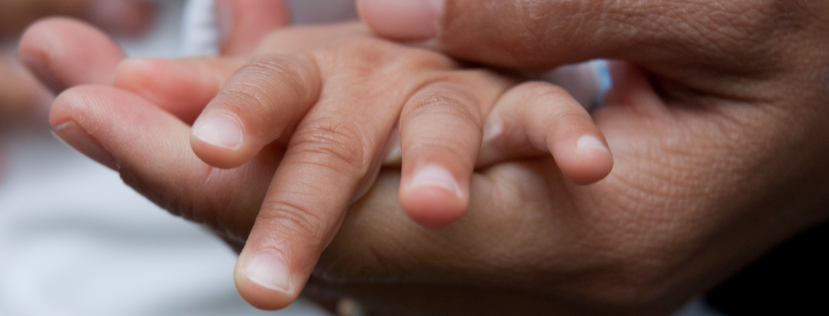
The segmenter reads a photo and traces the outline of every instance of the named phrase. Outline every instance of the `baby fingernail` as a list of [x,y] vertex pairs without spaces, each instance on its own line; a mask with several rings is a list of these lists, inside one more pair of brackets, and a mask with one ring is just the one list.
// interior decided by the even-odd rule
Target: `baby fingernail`
[[245,267],[244,274],[249,280],[263,287],[279,291],[285,293],[289,293],[291,284],[289,270],[285,261],[281,256],[275,253],[261,253],[252,259]]
[[233,118],[226,115],[218,114],[199,120],[193,132],[195,137],[207,143],[220,147],[234,150],[240,148],[243,142],[243,133],[240,124]]
[[113,170],[118,171],[119,167],[117,162],[111,154],[96,140],[92,136],[73,121],[70,121],[53,128],[53,134],[61,141],[90,158],[108,167]]
[[412,179],[409,184],[410,188],[417,188],[430,186],[433,187],[437,187],[445,189],[455,194],[460,198],[463,194],[457,181],[451,173],[446,169],[440,166],[434,165],[428,165],[415,172]]
[[361,4],[361,14],[371,28],[380,35],[401,40],[424,40],[432,38],[437,35],[444,5],[444,0],[363,0]]
[[584,135],[579,138],[577,142],[577,149],[601,149],[606,151],[610,151],[605,144],[597,138],[591,135]]

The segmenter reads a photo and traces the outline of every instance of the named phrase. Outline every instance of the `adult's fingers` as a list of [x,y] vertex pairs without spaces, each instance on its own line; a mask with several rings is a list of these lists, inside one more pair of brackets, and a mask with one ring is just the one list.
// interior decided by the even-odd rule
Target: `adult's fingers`
[[192,141],[193,151],[206,162],[217,167],[229,168],[238,166],[251,159],[265,146],[280,137],[289,126],[295,125],[318,99],[322,83],[319,70],[315,62],[305,55],[274,55],[261,58],[243,67],[223,85],[218,94],[207,106],[199,118],[194,124]]
[[217,95],[221,86],[244,64],[244,60],[240,58],[198,57],[180,60],[160,59],[129,59],[121,63],[116,70],[113,85],[117,88],[129,91],[146,99],[157,106],[171,113],[187,124],[192,124],[202,112],[207,104]]
[[149,26],[154,12],[154,5],[150,2],[142,0],[13,0],[5,0],[0,3],[0,37],[15,34],[24,28],[33,21],[41,17],[54,15],[71,16],[83,19],[102,27],[108,31],[129,35],[139,34]]
[[284,0],[271,0],[267,1],[257,0],[216,0],[215,7],[221,42],[221,52],[226,55],[240,55],[249,53],[255,49],[264,36],[274,30],[290,24],[290,11]]
[[658,61],[687,62],[687,56],[719,58],[702,59],[730,69],[745,59],[727,58],[757,52],[756,47],[763,44],[762,39],[782,27],[795,27],[796,23],[787,23],[787,19],[798,19],[805,10],[795,5],[787,6],[778,1],[731,1],[726,4],[714,1],[687,2],[652,0],[641,1],[568,0],[546,1],[509,0],[358,0],[359,9],[364,20],[378,35],[396,40],[417,41],[431,41],[427,44],[452,56],[500,66],[549,69],[554,66],[597,58],[618,58],[637,62]]
[[20,58],[29,69],[37,76],[39,80],[56,93],[72,86],[83,84],[111,84],[114,72],[118,64],[124,59],[125,55],[114,41],[108,36],[96,28],[81,21],[68,18],[48,18],[37,23],[28,28],[21,39],[18,49]]
[[565,177],[578,184],[589,184],[602,179],[610,172],[613,166],[613,159],[603,135],[585,109],[562,88],[543,82],[527,82],[512,89],[501,98],[488,118],[485,138],[477,164],[482,165],[545,153],[551,153]]
[[465,82],[440,81],[422,88],[408,101],[401,114],[399,126],[401,139],[403,184],[400,188],[399,196],[402,207],[411,218],[422,225],[432,228],[444,227],[459,218],[466,210],[470,199],[469,184],[481,144],[483,123],[496,99],[509,83],[482,71],[469,72],[468,80],[457,79]]
[[0,130],[7,126],[29,121],[29,119],[39,114],[45,115],[53,97],[38,83],[36,78],[15,58],[9,55],[0,52],[0,126]]
[[245,239],[263,199],[268,184],[281,156],[281,151],[265,151],[260,158],[233,170],[223,170],[210,167],[193,154],[189,143],[190,127],[175,117],[139,96],[119,89],[103,86],[80,86],[66,91],[55,100],[51,113],[50,122],[56,135],[89,157],[119,172],[126,183],[171,213],[208,226],[240,249]]

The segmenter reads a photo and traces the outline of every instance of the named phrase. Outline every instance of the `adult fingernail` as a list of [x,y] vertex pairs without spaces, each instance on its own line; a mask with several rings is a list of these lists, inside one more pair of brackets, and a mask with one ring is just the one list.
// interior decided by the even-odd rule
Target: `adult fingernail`
[[289,294],[291,284],[289,270],[285,261],[281,256],[275,253],[261,253],[256,256],[246,265],[243,273],[249,280],[263,287]]
[[104,165],[115,171],[119,171],[119,165],[112,155],[96,140],[86,131],[72,121],[59,125],[53,128],[53,133],[59,141],[61,141],[99,163]]
[[608,147],[601,141],[597,138],[591,135],[584,135],[579,138],[577,142],[577,150],[596,149],[600,149],[605,151],[609,151]]
[[381,36],[387,37],[399,40],[426,40],[436,36],[440,26],[440,21],[445,5],[444,0],[364,0],[359,3],[361,16],[371,28]]
[[457,181],[451,173],[446,169],[437,165],[428,165],[416,171],[412,179],[409,184],[409,188],[412,189],[426,187],[438,187],[449,191],[461,198],[463,194]]
[[242,146],[243,140],[243,134],[241,126],[236,120],[226,115],[221,114],[217,114],[204,119],[200,119],[194,128],[194,136],[205,142],[216,146],[235,150]]

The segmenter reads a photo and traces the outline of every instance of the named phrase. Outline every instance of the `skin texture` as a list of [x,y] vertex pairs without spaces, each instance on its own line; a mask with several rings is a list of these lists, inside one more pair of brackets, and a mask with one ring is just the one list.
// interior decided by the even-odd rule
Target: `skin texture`
[[[544,83],[528,83],[510,91],[504,102],[494,102],[500,94],[514,84],[514,80],[486,71],[472,69],[459,71],[451,60],[434,53],[368,38],[363,25],[349,25],[294,29],[272,33],[263,43],[250,63],[242,64],[236,59],[209,58],[179,61],[135,60],[122,63],[115,73],[114,88],[82,87],[68,90],[56,100],[51,121],[57,134],[90,157],[121,171],[142,166],[109,155],[108,135],[116,132],[89,125],[90,118],[65,111],[91,107],[104,115],[114,110],[103,101],[132,103],[136,109],[151,103],[140,95],[153,100],[158,108],[177,115],[181,125],[192,121],[193,113],[204,109],[200,117],[229,113],[243,117],[250,133],[271,133],[251,153],[257,156],[242,166],[270,161],[280,163],[250,236],[236,235],[235,240],[249,238],[237,265],[236,284],[243,296],[256,306],[271,309],[283,307],[297,296],[319,255],[337,230],[347,205],[365,192],[374,180],[395,123],[399,117],[404,171],[408,160],[421,161],[451,152],[448,160],[465,157],[469,176],[481,143],[483,119],[494,105],[503,107],[499,113],[512,113],[520,101],[548,103],[552,106],[533,119],[545,123],[562,123],[517,131],[537,134],[538,150],[526,140],[524,145],[536,155],[548,152],[548,142],[560,147],[571,139],[560,135],[594,133],[596,129],[586,112],[562,89]],[[457,197],[434,196],[435,190],[407,189],[403,191],[414,199],[402,204],[414,207],[418,222],[431,227],[445,225],[459,217],[467,205],[455,206]],[[95,47],[111,47],[113,43],[101,40],[99,33],[73,21],[57,19],[36,25],[24,37],[23,50],[40,47],[38,34],[57,26],[74,30],[89,41],[101,41]],[[291,273],[288,288],[273,288],[249,272],[262,255],[279,258]],[[582,168],[595,160],[596,148],[577,149],[575,165]],[[602,178],[609,170],[609,151],[598,150]],[[195,153],[208,162],[213,157],[195,142]],[[424,137],[420,126],[430,127],[438,133]],[[133,122],[145,132],[162,128]],[[46,49],[46,55],[56,61],[64,57]],[[301,45],[293,44],[296,38],[317,39]],[[213,169],[210,175],[237,172]],[[126,181],[148,194],[147,187]],[[193,131],[201,129],[200,118],[194,122]],[[205,108],[205,99],[217,95]],[[360,111],[348,110],[359,105],[365,108]],[[451,132],[441,130],[442,126],[452,126]],[[438,213],[416,214],[422,209],[428,211]],[[280,137],[286,127],[291,133]],[[190,143],[199,140],[195,133]],[[340,102],[345,99],[361,103]],[[447,145],[430,147],[432,143]]]
[[[617,161],[609,177],[589,187],[566,182],[551,158],[508,161],[477,170],[470,185],[471,204],[465,217],[441,231],[429,231],[414,224],[400,211],[395,194],[401,175],[394,170],[382,171],[370,193],[353,205],[320,260],[307,293],[323,300],[349,295],[377,314],[402,315],[506,314],[505,308],[525,314],[629,314],[662,315],[709,288],[797,232],[826,220],[829,150],[826,125],[827,79],[826,6],[824,2],[786,1],[678,2],[572,1],[544,2],[539,1],[450,1],[438,24],[441,38],[425,44],[457,56],[503,66],[542,68],[594,57],[609,57],[627,60],[612,67],[616,85],[594,117]],[[209,169],[189,151],[189,131],[168,112],[136,99],[133,107],[119,107],[100,97],[111,91],[95,90],[96,98],[66,99],[53,110],[53,116],[75,117],[121,164],[121,177],[170,211],[209,225],[225,236],[244,236],[267,187],[269,164],[258,160],[229,171]],[[157,140],[169,138],[159,151]]]

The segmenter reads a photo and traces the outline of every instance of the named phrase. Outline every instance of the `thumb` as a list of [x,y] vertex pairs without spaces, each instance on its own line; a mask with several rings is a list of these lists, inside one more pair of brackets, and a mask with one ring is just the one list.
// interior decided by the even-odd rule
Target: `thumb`
[[283,0],[266,1],[258,0],[216,0],[216,9],[218,24],[222,42],[221,47],[222,54],[241,55],[251,52],[255,49],[263,37],[272,31],[290,24],[290,10]]
[[426,45],[452,56],[491,65],[537,69],[548,69],[558,65],[598,58],[616,58],[642,63],[653,63],[669,61],[680,62],[691,54],[699,61],[700,54],[718,54],[714,60],[734,51],[740,52],[739,39],[746,38],[742,32],[761,33],[763,17],[774,8],[757,8],[757,1],[730,1],[728,6],[714,3],[678,1],[570,0],[541,1],[519,0],[358,0],[359,10],[364,21],[380,36],[401,41],[426,41]]

